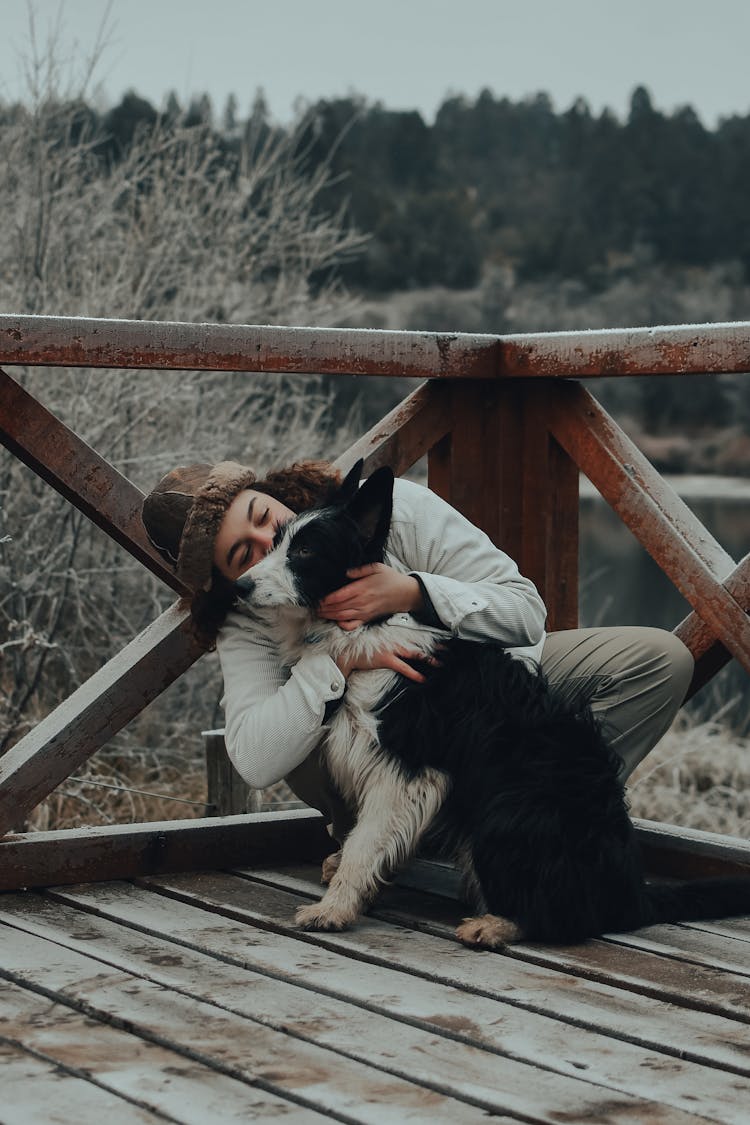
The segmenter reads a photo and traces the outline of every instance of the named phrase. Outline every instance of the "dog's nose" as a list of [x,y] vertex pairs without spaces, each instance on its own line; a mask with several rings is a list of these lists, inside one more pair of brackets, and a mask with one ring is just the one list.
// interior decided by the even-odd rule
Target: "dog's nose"
[[255,586],[255,582],[248,571],[246,572],[237,579],[236,584],[238,594],[244,599],[249,600],[252,596]]

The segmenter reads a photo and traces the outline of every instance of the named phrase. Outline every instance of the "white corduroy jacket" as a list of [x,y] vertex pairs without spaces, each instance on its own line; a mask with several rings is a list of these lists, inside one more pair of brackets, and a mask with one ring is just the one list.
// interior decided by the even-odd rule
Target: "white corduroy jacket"
[[[514,561],[491,543],[490,539],[432,491],[410,481],[395,480],[393,514],[385,561],[395,569],[418,577],[442,625],[457,637],[473,640],[495,640],[507,646],[513,655],[538,662],[544,641],[545,607],[533,584],[521,576]],[[217,637],[217,647],[224,679],[225,739],[230,759],[249,785],[260,789],[281,779],[302,762],[319,742],[326,705],[342,696],[346,685],[339,667],[325,654],[304,655],[292,668],[281,665],[275,646],[262,634],[253,619],[239,609],[231,611]]]

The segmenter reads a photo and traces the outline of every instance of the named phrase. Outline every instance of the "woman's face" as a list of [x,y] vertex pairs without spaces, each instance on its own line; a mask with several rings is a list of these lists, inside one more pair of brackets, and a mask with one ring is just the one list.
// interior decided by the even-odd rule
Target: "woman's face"
[[270,496],[247,488],[238,494],[227,509],[215,539],[213,561],[218,570],[227,578],[234,581],[263,558],[270,550],[278,526],[292,518],[294,513],[282,503]]

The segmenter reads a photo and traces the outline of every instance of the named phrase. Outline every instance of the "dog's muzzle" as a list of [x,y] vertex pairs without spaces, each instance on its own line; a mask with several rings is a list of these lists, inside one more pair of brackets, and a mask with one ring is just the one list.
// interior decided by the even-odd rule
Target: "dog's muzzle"
[[251,602],[256,583],[247,571],[238,578],[235,584],[238,596],[247,601]]

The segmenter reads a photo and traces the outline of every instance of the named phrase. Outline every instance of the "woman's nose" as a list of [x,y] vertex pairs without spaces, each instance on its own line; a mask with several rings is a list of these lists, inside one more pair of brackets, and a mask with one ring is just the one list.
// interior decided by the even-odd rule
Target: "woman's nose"
[[269,529],[264,528],[259,530],[256,542],[263,555],[265,555],[270,551],[273,544],[274,535],[274,531],[272,527],[267,528]]

